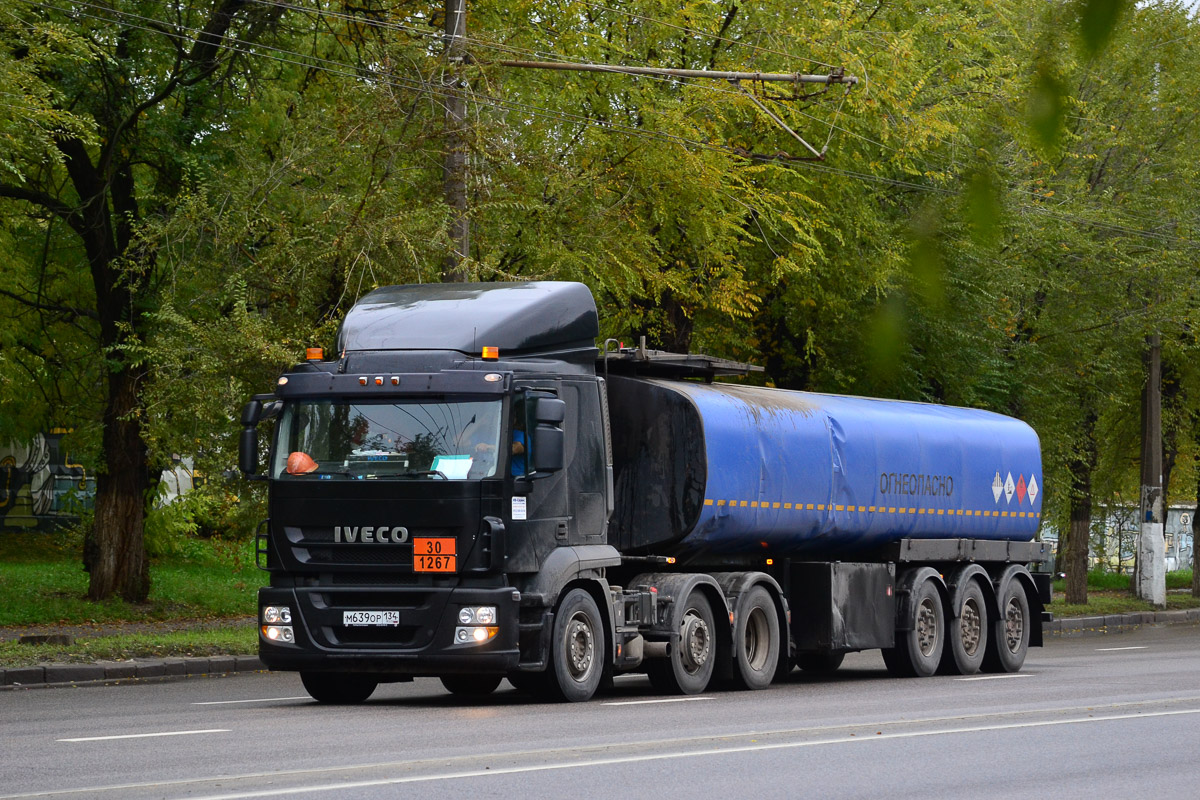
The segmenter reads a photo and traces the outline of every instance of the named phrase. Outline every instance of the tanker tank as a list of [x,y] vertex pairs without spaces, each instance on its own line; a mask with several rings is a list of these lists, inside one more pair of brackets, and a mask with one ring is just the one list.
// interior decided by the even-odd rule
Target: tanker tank
[[610,525],[609,542],[627,553],[673,554],[690,558],[705,555],[794,555],[835,560],[871,552],[904,538],[959,538],[1030,541],[1040,523],[1042,475],[1039,442],[1033,428],[1018,420],[987,411],[921,403],[807,393],[729,384],[713,384],[613,376],[609,381],[617,509]]

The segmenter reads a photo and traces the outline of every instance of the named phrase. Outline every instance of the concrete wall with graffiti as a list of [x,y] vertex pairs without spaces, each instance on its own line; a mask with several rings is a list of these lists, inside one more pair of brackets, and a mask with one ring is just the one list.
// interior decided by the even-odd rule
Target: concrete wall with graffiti
[[0,530],[49,530],[76,521],[80,511],[91,507],[95,490],[94,479],[81,464],[73,463],[62,442],[65,431],[56,430],[49,433],[38,434],[28,443],[9,443],[0,447]]

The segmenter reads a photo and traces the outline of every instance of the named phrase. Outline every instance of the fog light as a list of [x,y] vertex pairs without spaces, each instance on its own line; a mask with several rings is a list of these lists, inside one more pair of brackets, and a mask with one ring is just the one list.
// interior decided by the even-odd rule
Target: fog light
[[499,627],[495,626],[472,626],[468,627],[457,627],[455,633],[455,641],[460,644],[480,644],[489,641],[498,634]]
[[286,606],[265,606],[262,612],[262,621],[269,625],[279,624],[288,625],[292,622],[292,618],[290,608]]
[[262,635],[267,639],[271,641],[277,641],[285,643],[294,643],[294,632],[292,626],[263,625],[261,628]]

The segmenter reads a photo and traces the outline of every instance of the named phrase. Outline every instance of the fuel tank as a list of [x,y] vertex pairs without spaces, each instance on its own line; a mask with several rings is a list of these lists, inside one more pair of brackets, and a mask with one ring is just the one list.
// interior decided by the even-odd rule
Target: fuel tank
[[1025,422],[987,411],[911,402],[797,392],[748,386],[612,376],[609,390],[616,496],[608,540],[624,552],[689,556],[701,554],[792,555],[832,560],[874,551],[903,538],[963,538],[1030,541],[1040,524],[1043,479],[1038,436]]

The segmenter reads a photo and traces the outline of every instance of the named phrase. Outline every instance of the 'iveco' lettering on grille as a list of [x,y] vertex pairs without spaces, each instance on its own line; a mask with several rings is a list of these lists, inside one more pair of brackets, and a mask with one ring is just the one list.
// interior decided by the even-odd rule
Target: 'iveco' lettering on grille
[[346,527],[334,526],[334,543],[344,542],[351,543],[355,542],[384,544],[389,543],[398,544],[407,542],[409,534],[407,528],[399,526],[374,526]]

